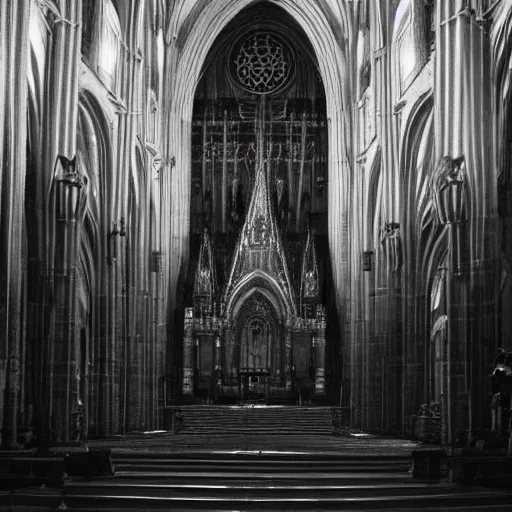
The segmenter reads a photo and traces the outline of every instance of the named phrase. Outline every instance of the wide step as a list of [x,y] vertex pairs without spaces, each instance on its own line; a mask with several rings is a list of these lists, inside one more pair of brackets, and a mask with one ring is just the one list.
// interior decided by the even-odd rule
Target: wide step
[[209,433],[238,434],[248,433],[257,434],[278,434],[329,435],[333,434],[333,411],[331,407],[263,406],[248,407],[232,406],[183,406],[181,410],[181,426],[179,432],[203,434]]
[[[251,451],[158,452],[153,449],[143,452],[117,451],[112,454],[116,469],[116,475],[88,480],[74,478],[67,480],[62,489],[52,491],[41,489],[0,495],[0,506],[22,510],[40,510],[44,507],[55,509],[60,505],[70,510],[95,510],[99,512],[111,512],[125,510],[164,510],[253,511],[351,510],[450,511],[476,511],[485,507],[485,512],[512,510],[512,492],[494,489],[462,488],[443,481],[438,482],[413,479],[410,472],[412,457],[404,451],[386,455],[370,449],[365,452],[311,452],[307,453]],[[380,448],[393,445],[393,440],[383,441]],[[163,437],[161,447],[166,445]]]

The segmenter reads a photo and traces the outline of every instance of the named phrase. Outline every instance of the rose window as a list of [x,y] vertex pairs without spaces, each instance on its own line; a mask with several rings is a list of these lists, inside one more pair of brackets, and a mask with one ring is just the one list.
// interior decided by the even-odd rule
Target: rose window
[[250,93],[267,94],[277,91],[287,85],[293,74],[293,55],[291,49],[278,37],[268,33],[256,33],[243,40],[235,46],[231,55],[232,73],[241,86]]

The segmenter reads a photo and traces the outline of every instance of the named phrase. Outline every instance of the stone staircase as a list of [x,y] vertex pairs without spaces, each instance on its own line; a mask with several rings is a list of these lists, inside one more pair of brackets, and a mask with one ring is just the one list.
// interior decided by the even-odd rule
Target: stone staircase
[[200,406],[181,406],[181,426],[177,432],[191,434],[220,434],[224,435],[235,434],[266,434],[333,435],[332,407],[315,406],[309,407],[287,406],[234,406],[202,405]]
[[33,490],[20,496],[11,496],[11,510],[46,510],[59,507],[71,510],[95,510],[101,512],[128,510],[206,510],[213,511],[342,510],[349,511],[362,510],[459,511],[470,510],[503,511],[512,509],[512,493],[497,489],[462,488],[446,483],[414,480],[410,475],[411,459],[409,455],[360,455],[308,453],[191,452],[161,454],[152,452],[141,453],[125,452],[115,454],[116,475],[88,480],[77,478],[68,480],[60,491],[52,495],[48,489]]

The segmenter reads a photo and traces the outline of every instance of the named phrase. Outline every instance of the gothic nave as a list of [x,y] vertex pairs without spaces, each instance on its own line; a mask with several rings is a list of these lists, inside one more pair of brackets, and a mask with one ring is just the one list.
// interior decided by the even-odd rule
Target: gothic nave
[[[0,279],[0,414],[2,447],[19,449],[30,435],[48,444],[172,429],[177,408],[207,408],[249,405],[295,407],[337,411],[340,429],[424,440],[427,417],[436,443],[447,446],[470,445],[490,431],[509,432],[510,387],[503,383],[498,407],[489,382],[496,364],[510,370],[512,343],[512,0],[10,0],[0,2]],[[494,358],[499,347],[505,350],[502,363]]]

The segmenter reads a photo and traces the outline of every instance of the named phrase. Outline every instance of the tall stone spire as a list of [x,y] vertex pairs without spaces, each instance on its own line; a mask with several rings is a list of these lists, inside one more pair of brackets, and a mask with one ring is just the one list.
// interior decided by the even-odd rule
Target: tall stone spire
[[301,290],[300,292],[301,314],[303,314],[303,307],[304,305],[319,301],[319,275],[316,254],[316,248],[313,235],[309,228],[306,245],[303,258],[301,277]]
[[295,315],[296,310],[292,287],[281,241],[273,214],[267,182],[266,162],[261,160],[256,170],[255,183],[249,208],[238,242],[235,252],[225,297],[226,302],[233,291],[244,277],[257,270],[261,271],[277,282],[288,304]]
[[306,245],[303,258],[302,268],[301,297],[318,297],[319,295],[318,268],[316,254],[316,247],[313,234],[309,228],[308,230]]
[[202,303],[203,305],[212,306],[216,288],[213,255],[210,238],[207,230],[205,227],[203,235],[198,262],[196,270],[194,288],[194,300]]

